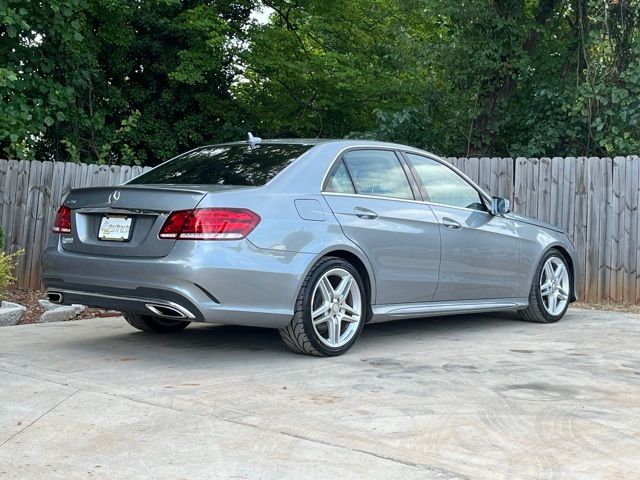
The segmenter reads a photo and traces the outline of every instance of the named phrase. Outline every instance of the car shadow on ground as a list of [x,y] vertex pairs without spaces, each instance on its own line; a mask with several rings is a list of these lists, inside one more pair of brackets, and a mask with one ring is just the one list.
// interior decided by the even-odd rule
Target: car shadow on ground
[[[64,342],[65,346],[85,350],[106,351],[116,349],[120,353],[135,353],[137,357],[145,356],[145,352],[156,354],[180,351],[184,354],[188,352],[192,356],[203,354],[211,356],[267,351],[273,354],[288,356],[293,355],[283,344],[276,330],[264,328],[224,325],[193,324],[181,332],[173,334],[150,334],[135,330],[124,322],[120,323],[114,319],[112,324],[100,330],[104,334],[78,338],[70,335]],[[463,333],[473,331],[486,332],[492,330],[499,331],[508,327],[513,328],[515,322],[519,322],[518,314],[502,312],[498,313],[458,315],[414,319],[366,325],[353,350],[355,352],[387,344],[392,339],[400,342],[410,340],[420,341],[425,339],[442,338],[450,340]],[[522,321],[523,328],[530,325]]]

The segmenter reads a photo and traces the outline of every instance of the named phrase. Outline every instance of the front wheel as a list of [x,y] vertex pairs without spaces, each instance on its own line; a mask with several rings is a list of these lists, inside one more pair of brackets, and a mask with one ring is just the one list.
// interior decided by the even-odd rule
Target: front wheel
[[569,305],[572,285],[570,271],[563,255],[555,249],[550,249],[542,258],[537,268],[533,279],[529,296],[529,305],[526,309],[519,311],[521,318],[527,321],[541,323],[555,323],[563,317]]
[[172,333],[180,331],[187,327],[191,323],[188,321],[175,320],[134,313],[125,312],[123,315],[125,319],[130,325],[139,330],[152,333]]
[[349,350],[359,336],[365,321],[368,310],[368,301],[362,278],[354,266],[341,258],[327,257],[320,260],[314,265],[303,283],[296,302],[294,315],[290,323],[279,331],[284,342],[293,352],[317,356],[337,356]]

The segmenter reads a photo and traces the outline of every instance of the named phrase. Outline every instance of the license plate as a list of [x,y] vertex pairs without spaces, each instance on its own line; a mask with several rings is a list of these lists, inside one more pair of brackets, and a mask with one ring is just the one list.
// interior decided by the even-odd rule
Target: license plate
[[116,216],[106,216],[102,218],[98,235],[98,239],[109,241],[129,241],[132,222],[132,217]]

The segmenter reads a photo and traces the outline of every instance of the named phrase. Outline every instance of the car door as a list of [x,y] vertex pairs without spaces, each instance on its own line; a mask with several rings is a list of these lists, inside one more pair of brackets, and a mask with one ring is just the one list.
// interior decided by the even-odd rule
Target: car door
[[401,156],[392,150],[378,149],[354,149],[346,152],[333,165],[323,189],[323,194],[347,237],[359,246],[367,256],[372,264],[377,287],[375,303],[379,305],[405,303],[432,301],[437,286],[440,257],[440,236],[438,222],[433,212],[425,208],[423,203],[417,199],[420,194],[413,178]]
[[442,254],[438,287],[433,301],[510,298],[514,296],[520,261],[519,241],[513,220],[500,215],[491,215],[478,190],[464,178],[446,164],[433,158],[411,153],[404,153],[430,209],[439,221],[442,245]]

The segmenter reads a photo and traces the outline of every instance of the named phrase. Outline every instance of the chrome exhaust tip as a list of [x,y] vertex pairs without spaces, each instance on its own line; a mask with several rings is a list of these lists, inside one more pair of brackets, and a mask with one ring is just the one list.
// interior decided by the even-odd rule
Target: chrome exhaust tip
[[46,292],[46,296],[48,301],[52,303],[61,304],[63,301],[63,294],[59,292]]
[[189,318],[188,314],[176,308],[171,306],[158,304],[145,304],[146,308],[150,311],[155,315],[167,318],[180,319],[185,319]]

